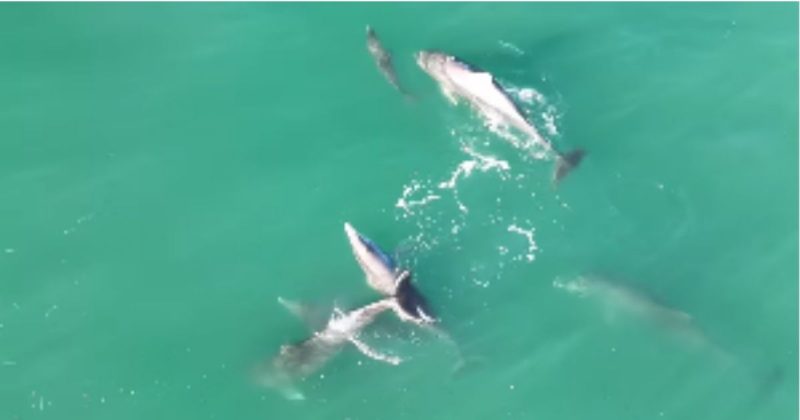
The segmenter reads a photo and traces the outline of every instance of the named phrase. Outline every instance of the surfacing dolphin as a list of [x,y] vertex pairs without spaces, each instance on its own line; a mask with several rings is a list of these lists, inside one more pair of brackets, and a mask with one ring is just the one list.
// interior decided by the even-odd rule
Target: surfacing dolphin
[[[359,338],[359,333],[376,319],[376,317],[387,310],[396,310],[397,303],[395,299],[384,299],[344,313],[336,307],[324,328],[313,333],[311,337],[298,343],[281,346],[279,354],[269,362],[259,377],[261,383],[279,390],[285,397],[296,400],[305,399],[303,395],[294,385],[296,381],[304,379],[319,369],[339,352],[345,344],[352,343],[361,352],[370,358],[394,365],[401,363],[400,358],[383,354],[371,348]],[[305,310],[301,305],[278,298],[279,302],[296,315],[305,318]]]
[[392,63],[392,58],[390,54],[383,46],[375,31],[371,26],[367,25],[366,30],[367,48],[370,54],[374,59],[376,64],[383,75],[390,84],[399,91],[402,95],[408,99],[413,99],[413,97],[400,85]]
[[430,310],[426,299],[413,284],[410,271],[400,269],[392,257],[379,248],[374,242],[354,229],[349,223],[345,223],[344,228],[355,257],[365,274],[368,285],[381,294],[387,297],[396,299],[398,305],[394,308],[396,314],[401,320],[418,324],[433,324],[437,321]]
[[473,357],[466,358],[460,345],[445,331],[439,327],[440,320],[436,318],[423,294],[417,289],[412,281],[410,271],[399,268],[393,258],[368,238],[354,229],[349,223],[345,223],[345,230],[355,257],[365,274],[368,285],[389,299],[394,299],[396,304],[392,309],[401,321],[412,323],[447,343],[456,353],[457,361],[453,368],[453,373],[460,373],[469,365],[473,365],[482,359]]
[[470,360],[465,358],[461,348],[458,344],[449,334],[438,327],[439,321],[430,309],[426,298],[416,287],[412,281],[410,271],[399,268],[392,257],[382,250],[371,240],[354,229],[349,223],[345,223],[345,230],[355,257],[365,274],[368,285],[389,299],[394,299],[396,304],[392,309],[400,320],[414,324],[431,333],[448,344],[455,350],[458,360],[454,368],[454,372],[461,371]]
[[422,51],[416,54],[417,65],[438,83],[444,95],[455,105],[462,98],[489,121],[499,121],[520,131],[542,147],[548,153],[555,155],[556,165],[553,175],[553,183],[557,184],[574,168],[578,166],[584,155],[584,150],[577,149],[565,154],[557,150],[551,143],[541,136],[534,126],[525,118],[524,114],[501,85],[496,80],[492,74],[467,63],[453,56],[433,51]]

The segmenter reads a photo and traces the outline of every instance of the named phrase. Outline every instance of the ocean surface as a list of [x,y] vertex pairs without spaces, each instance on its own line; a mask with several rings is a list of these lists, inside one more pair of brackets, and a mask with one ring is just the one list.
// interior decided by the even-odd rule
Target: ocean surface
[[[798,413],[798,4],[439,4],[2,4],[0,12],[0,419],[703,419],[797,419]],[[387,314],[361,334],[373,347],[404,359],[398,367],[375,361],[349,346],[299,385],[306,400],[293,401],[261,383],[259,368],[276,356],[281,346],[309,337],[309,328],[278,304],[279,296],[321,308],[353,309],[377,298],[355,261],[342,229],[347,220],[406,265],[467,362],[459,370],[452,346]],[[442,49],[494,74],[544,136],[561,150],[586,149],[585,161],[555,189],[550,181],[554,161],[519,145],[514,133],[486,123],[465,105],[452,106],[412,58],[421,49]],[[393,56],[398,80],[414,97],[407,101],[381,75],[366,48],[365,25],[371,24]]]

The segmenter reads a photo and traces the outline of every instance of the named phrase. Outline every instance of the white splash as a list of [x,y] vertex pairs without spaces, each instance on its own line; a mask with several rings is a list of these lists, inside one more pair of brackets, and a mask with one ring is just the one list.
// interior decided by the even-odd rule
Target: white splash
[[559,133],[556,123],[557,115],[554,107],[548,106],[546,111],[541,114],[542,119],[545,121],[544,127],[548,134],[552,136],[558,135]]
[[539,249],[534,239],[535,228],[525,229],[516,225],[517,224],[513,224],[508,227],[508,231],[514,233],[520,234],[526,238],[528,243],[528,248],[527,252],[523,257],[529,262],[535,261],[535,254]]
[[544,104],[547,102],[543,94],[532,88],[527,87],[525,88],[510,88],[509,91],[520,101],[527,104],[531,105],[535,103]]
[[523,157],[529,157],[538,160],[546,160],[549,156],[549,151],[542,144],[548,141],[540,135],[536,136],[522,136],[503,121],[497,121],[495,122],[487,121],[486,128],[499,137],[504,140],[514,148],[523,152]]
[[508,162],[491,155],[482,154],[474,150],[473,147],[465,142],[462,142],[461,150],[469,156],[470,158],[459,163],[446,181],[442,181],[438,183],[438,188],[442,190],[452,190],[455,202],[460,212],[465,214],[469,212],[468,208],[460,199],[457,188],[459,180],[469,178],[476,171],[483,173],[494,171],[500,174],[501,181],[510,178],[510,166]]
[[525,55],[525,52],[521,49],[513,44],[509,42],[501,40],[499,40],[498,43],[500,46],[511,51],[520,56]]
[[553,287],[564,290],[569,293],[577,295],[582,297],[588,295],[588,285],[583,278],[579,278],[569,281],[558,278],[553,281]]
[[77,226],[82,224],[87,223],[94,219],[95,214],[94,212],[80,217],[76,220],[74,225],[63,230],[62,233],[65,235],[69,235],[77,231]]
[[486,172],[496,170],[500,175],[501,179],[507,179],[510,166],[508,162],[490,155],[484,155],[476,151],[468,145],[463,145],[461,150],[472,158],[461,162],[452,173],[449,180],[439,183],[438,187],[441,189],[455,189],[457,185],[458,180],[462,178],[468,178],[476,169],[480,172]]
[[419,199],[411,199],[411,197],[424,189],[423,184],[416,180],[412,180],[410,184],[404,186],[402,195],[398,200],[394,206],[402,210],[403,210],[405,215],[411,215],[415,213],[414,208],[424,206],[433,201],[435,201],[441,198],[439,195],[433,193],[429,189],[425,189],[425,196]]
[[485,289],[491,287],[491,281],[489,280],[484,272],[486,267],[482,264],[474,264],[470,266],[468,278],[475,286]]
[[476,277],[472,279],[473,284],[479,287],[483,288],[487,288],[491,286],[491,281],[489,280],[482,280]]
[[460,177],[466,178],[470,175],[477,165],[477,162],[472,160],[468,160],[460,163],[457,167],[452,173],[450,178],[448,181],[440,182],[438,186],[441,189],[455,189],[457,182]]

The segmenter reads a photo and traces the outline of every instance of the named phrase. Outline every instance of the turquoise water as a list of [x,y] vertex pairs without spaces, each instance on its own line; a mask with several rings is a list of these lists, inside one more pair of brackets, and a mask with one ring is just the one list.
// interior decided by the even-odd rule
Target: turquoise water
[[[797,419],[798,265],[798,6],[794,4],[5,4],[0,7],[0,275],[0,419],[280,418],[759,419]],[[323,305],[354,307],[375,298],[353,258],[341,227],[347,220],[415,269],[415,280],[471,363],[454,376],[454,354],[446,344],[385,318],[375,325],[377,347],[407,359],[397,367],[374,362],[349,347],[301,386],[308,399],[296,403],[254,383],[253,367],[274,356],[281,344],[305,338],[309,331],[276,302],[278,296]],[[410,56],[424,48],[440,48],[495,73],[546,136],[562,149],[585,148],[585,162],[555,190],[548,183],[553,162],[534,159],[485,127],[466,107],[451,107]],[[364,28],[369,22],[394,54],[398,78],[418,99],[407,102],[381,77],[365,48]],[[566,289],[587,275],[602,275],[616,292],[582,295]]]

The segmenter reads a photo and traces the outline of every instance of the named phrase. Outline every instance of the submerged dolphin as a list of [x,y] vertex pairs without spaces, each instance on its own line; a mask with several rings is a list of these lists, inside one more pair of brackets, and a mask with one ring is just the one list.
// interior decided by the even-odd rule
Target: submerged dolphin
[[366,28],[367,48],[370,54],[374,59],[379,69],[388,82],[407,98],[412,99],[411,95],[402,88],[399,83],[392,64],[392,59],[390,54],[383,46],[373,28],[369,24]]
[[557,280],[553,283],[555,287],[582,297],[595,297],[610,309],[621,310],[633,316],[650,321],[669,328],[680,328],[690,326],[692,319],[690,315],[682,311],[669,307],[657,302],[651,297],[641,292],[617,283],[613,283],[601,277],[595,276],[582,276],[570,281],[563,281]]
[[365,274],[368,285],[384,296],[395,298],[397,303],[394,309],[396,314],[403,320],[421,324],[431,324],[436,322],[428,306],[427,301],[411,281],[411,272],[399,269],[393,258],[379,248],[376,244],[353,228],[349,223],[345,223],[344,228],[355,257]]
[[[311,337],[298,343],[282,346],[278,355],[266,366],[267,372],[260,377],[262,383],[279,389],[289,399],[301,399],[305,397],[293,386],[294,382],[305,378],[319,369],[329,360],[337,354],[346,343],[353,343],[359,351],[371,358],[395,365],[401,363],[401,359],[377,352],[359,339],[359,332],[373,322],[377,316],[387,310],[396,310],[397,302],[390,297],[347,312],[342,311],[336,308],[324,328],[313,333]],[[294,314],[304,317],[303,308],[295,303],[279,299],[282,304]]]
[[558,183],[575,167],[579,164],[583,157],[585,151],[578,149],[565,154],[556,150],[554,146],[540,135],[536,129],[525,117],[523,113],[506,92],[489,72],[479,69],[455,57],[438,52],[428,51],[420,51],[416,56],[417,65],[438,83],[443,93],[454,105],[458,103],[459,99],[463,99],[470,103],[476,110],[489,120],[498,120],[522,132],[542,147],[549,153],[555,154],[556,166],[553,176],[553,182]]
[[594,297],[608,309],[623,312],[635,318],[643,320],[660,328],[674,338],[693,347],[709,349],[723,361],[727,363],[732,361],[731,356],[717,346],[694,321],[692,317],[687,313],[661,303],[643,292],[599,276],[582,276],[569,281],[557,280],[553,282],[554,287],[582,297]]

